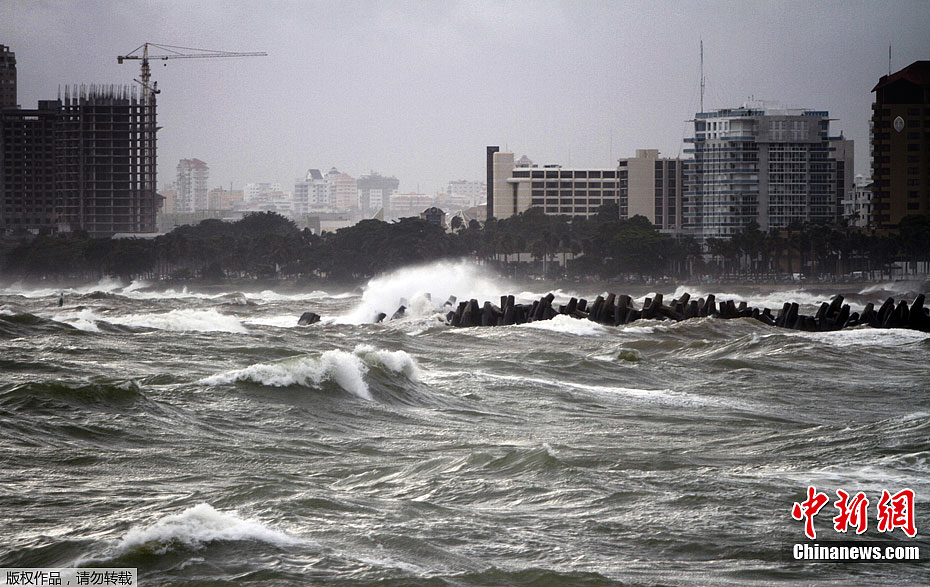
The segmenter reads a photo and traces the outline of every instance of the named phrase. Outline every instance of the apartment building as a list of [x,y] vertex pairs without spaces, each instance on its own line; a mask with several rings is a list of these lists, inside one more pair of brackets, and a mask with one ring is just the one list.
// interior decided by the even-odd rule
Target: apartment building
[[[829,134],[830,119],[827,111],[788,108],[770,103],[752,103],[736,108],[697,113],[694,122],[694,136],[685,140],[692,146],[685,151],[694,155],[685,176],[683,229],[699,238],[727,238],[739,232],[749,223],[757,222],[763,230],[785,228],[794,221],[830,223],[841,215],[845,186],[838,187],[838,182],[852,183],[849,175],[852,171],[852,142]],[[843,165],[837,166],[836,151],[841,153]]]
[[872,222],[877,229],[895,228],[903,217],[910,214],[930,214],[930,61],[915,61],[900,71],[881,77],[872,91],[875,95],[872,111],[870,140],[871,144],[872,188]]

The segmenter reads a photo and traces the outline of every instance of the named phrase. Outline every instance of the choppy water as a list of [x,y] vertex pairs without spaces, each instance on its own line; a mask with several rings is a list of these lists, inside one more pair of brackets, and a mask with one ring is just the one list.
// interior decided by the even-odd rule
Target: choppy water
[[[922,530],[930,528],[930,335],[913,331],[857,329],[820,334],[778,330],[751,320],[698,319],[680,323],[643,322],[615,328],[562,317],[550,322],[485,329],[452,329],[430,310],[450,294],[494,300],[510,292],[528,299],[546,294],[545,286],[522,292],[466,266],[439,265],[391,274],[372,283],[364,294],[157,291],[109,282],[66,291],[65,306],[57,307],[59,289],[0,288],[0,567],[138,566],[143,586],[193,583],[275,585],[330,584],[462,585],[741,584],[754,582],[925,583],[927,565],[795,563],[787,558],[791,544],[805,541],[802,526],[789,513],[811,483],[835,499],[834,489],[865,492],[875,503],[882,490],[916,490],[918,540],[925,561],[930,550]],[[776,309],[786,300],[814,307],[828,298],[823,292],[798,289],[737,297]],[[409,300],[413,316],[380,325],[363,323],[380,311],[391,314],[402,296]],[[855,304],[882,300],[891,286],[845,290]],[[826,508],[817,519],[818,538],[836,540]],[[297,317],[308,309],[325,316],[321,324],[298,328]],[[602,291],[579,290],[557,294],[594,297]]]

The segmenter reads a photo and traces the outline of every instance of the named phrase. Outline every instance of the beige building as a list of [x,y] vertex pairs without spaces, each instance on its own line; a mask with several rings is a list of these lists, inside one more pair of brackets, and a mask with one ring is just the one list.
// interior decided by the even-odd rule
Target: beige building
[[642,214],[660,229],[677,230],[681,228],[682,162],[676,158],[660,158],[658,150],[637,150],[636,157],[621,159],[616,168],[567,168],[556,165],[548,165],[540,168],[525,156],[515,162],[513,153],[489,151],[489,176],[493,180],[488,204],[493,206],[493,216],[499,219],[506,218],[536,207],[551,215],[590,216],[597,213],[599,207],[608,203],[617,203],[620,219]]
[[626,184],[626,188],[621,188],[621,200],[625,200],[627,204],[625,212],[621,207],[620,215],[627,218],[640,215],[645,217],[659,229],[676,230],[681,229],[682,195],[682,161],[677,158],[660,158],[658,150],[652,149],[636,150],[636,157],[619,160],[618,174],[621,184]]
[[356,210],[359,208],[359,197],[357,180],[349,175],[344,173],[339,172],[336,168],[333,168],[326,174],[325,179],[329,187],[331,205],[336,211],[345,212]]

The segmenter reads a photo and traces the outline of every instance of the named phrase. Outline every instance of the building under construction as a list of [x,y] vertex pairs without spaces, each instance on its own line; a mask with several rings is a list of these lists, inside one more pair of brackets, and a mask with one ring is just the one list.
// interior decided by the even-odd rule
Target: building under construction
[[82,230],[94,237],[105,237],[120,233],[143,233],[156,231],[156,212],[160,197],[156,194],[155,115],[154,94],[145,99],[132,86],[83,86],[66,87],[56,100],[40,101],[36,110],[5,108],[0,113],[0,231],[7,234],[36,234]]

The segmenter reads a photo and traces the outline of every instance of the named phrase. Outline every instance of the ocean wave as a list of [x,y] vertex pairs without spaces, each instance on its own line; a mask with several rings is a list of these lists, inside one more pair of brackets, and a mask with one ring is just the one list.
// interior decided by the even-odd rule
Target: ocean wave
[[217,510],[207,503],[201,503],[178,514],[169,515],[152,525],[141,528],[133,528],[117,543],[117,549],[120,554],[142,551],[157,554],[163,554],[179,546],[195,549],[200,549],[210,543],[218,541],[258,541],[283,546],[298,544],[300,540],[286,533],[269,527],[258,521],[240,518],[236,513],[225,513]]
[[553,319],[549,320],[532,322],[519,325],[518,328],[522,328],[537,329],[581,336],[592,336],[601,334],[607,331],[605,327],[592,321],[579,319],[565,315],[556,315]]
[[616,386],[606,386],[578,383],[562,380],[533,378],[529,377],[492,374],[484,372],[478,372],[479,376],[491,379],[509,381],[524,384],[529,384],[560,389],[566,389],[602,395],[620,396],[641,401],[675,405],[680,406],[705,406],[709,405],[735,407],[742,407],[741,403],[736,401],[702,396],[670,389],[646,389]]
[[99,321],[106,321],[104,317],[100,316],[90,309],[85,308],[74,312],[52,314],[52,320],[61,323],[68,324],[73,327],[86,332],[100,332]]
[[137,326],[169,331],[177,331],[224,332],[245,334],[249,332],[237,317],[222,314],[214,309],[204,310],[180,309],[170,311],[166,313],[148,314],[135,314],[108,319],[112,322],[129,326]]
[[401,374],[413,383],[419,380],[419,368],[413,358],[404,351],[386,351],[364,344],[359,344],[352,353],[340,350],[329,350],[317,357],[311,356],[294,357],[270,363],[261,363],[208,377],[199,382],[208,385],[223,385],[238,382],[251,382],[273,387],[306,386],[318,387],[328,381],[332,381],[345,391],[364,399],[373,400],[366,377],[372,367],[383,368],[392,373]]
[[858,327],[838,331],[822,332],[809,332],[781,329],[774,333],[762,335],[763,339],[771,337],[782,336],[810,340],[836,347],[847,347],[851,345],[858,345],[876,347],[902,346],[930,339],[930,333],[906,329],[880,329],[864,327]]
[[452,262],[444,261],[413,267],[406,267],[369,281],[365,288],[359,305],[350,312],[337,320],[341,323],[360,324],[373,322],[378,313],[384,313],[390,318],[401,304],[401,300],[407,300],[407,315],[420,316],[437,311],[452,295],[461,300],[474,299],[489,300],[500,299],[500,292],[507,290],[481,267],[469,262]]
[[138,383],[131,379],[125,380],[66,382],[56,380],[50,381],[32,382],[11,386],[7,389],[0,388],[0,405],[23,408],[32,405],[46,405],[50,402],[59,403],[82,407],[125,407],[146,399]]

